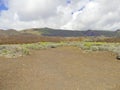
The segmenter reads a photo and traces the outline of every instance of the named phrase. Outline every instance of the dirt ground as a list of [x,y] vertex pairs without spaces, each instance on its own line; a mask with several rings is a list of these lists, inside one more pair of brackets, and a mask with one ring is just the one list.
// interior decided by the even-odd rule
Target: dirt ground
[[120,61],[116,60],[114,55],[111,54],[113,53],[105,52],[91,52],[87,53],[75,47],[58,47],[60,48],[46,49],[47,50],[32,51],[32,54],[28,56],[22,57],[15,59],[6,59],[1,57],[0,60],[0,90],[120,90]]

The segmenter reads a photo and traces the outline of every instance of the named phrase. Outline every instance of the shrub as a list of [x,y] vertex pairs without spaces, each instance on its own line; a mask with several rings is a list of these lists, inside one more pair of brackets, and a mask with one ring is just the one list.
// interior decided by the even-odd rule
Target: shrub
[[25,48],[23,48],[22,51],[22,56],[27,55],[31,54],[30,53],[29,49]]
[[97,46],[91,46],[90,50],[91,49],[93,51],[99,51],[99,47]]
[[120,54],[120,43],[113,43],[97,42],[61,42],[57,43],[53,42],[40,42],[38,43],[27,44],[17,45],[0,45],[0,55],[4,55],[5,56],[7,55],[15,57],[27,55],[31,54],[30,53],[30,49],[36,50],[50,48],[54,48],[62,46],[70,46],[79,47],[84,50],[91,51],[109,51],[113,52],[117,54]]

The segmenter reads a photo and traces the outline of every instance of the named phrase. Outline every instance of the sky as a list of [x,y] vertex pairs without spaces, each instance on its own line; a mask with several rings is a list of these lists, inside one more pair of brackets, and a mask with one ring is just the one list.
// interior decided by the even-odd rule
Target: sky
[[15,29],[20,30],[30,28],[41,28],[46,27],[58,29],[75,30],[86,30],[90,29],[97,30],[113,30],[120,29],[120,0],[0,0],[0,29]]

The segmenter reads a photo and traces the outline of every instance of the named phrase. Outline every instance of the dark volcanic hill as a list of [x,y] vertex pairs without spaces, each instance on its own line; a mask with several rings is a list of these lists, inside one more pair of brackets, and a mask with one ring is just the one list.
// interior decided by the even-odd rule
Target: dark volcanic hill
[[81,37],[88,36],[97,36],[95,37],[99,36],[112,37],[120,37],[120,31],[119,30],[115,31],[109,31],[105,30],[107,31],[99,30],[89,30],[83,31],[73,30],[75,31],[67,30],[53,29],[49,28],[34,28],[30,29],[27,29],[20,32],[25,33],[30,33],[38,35],[47,36],[53,36],[68,37],[79,37],[83,36]]
[[[82,39],[84,37],[89,37],[93,38],[90,40],[94,41],[98,41],[96,40],[103,41],[112,42],[117,41],[115,42],[120,42],[120,30],[113,31],[109,31],[105,30],[107,31],[93,30],[79,31],[75,30],[77,31],[63,30],[58,29],[44,28],[31,28],[33,29],[29,29],[18,31],[12,29],[8,30],[1,30],[0,28],[0,44],[6,44],[27,43],[31,43],[43,41],[55,42],[64,41],[66,40],[71,41],[71,40],[73,41],[78,40],[78,41]],[[107,37],[107,38],[106,40],[102,38],[103,39],[99,39],[99,37],[103,36],[101,37]],[[66,38],[64,37],[73,37],[71,38]],[[109,36],[111,38],[109,39],[108,39]],[[98,37],[96,38],[93,37]],[[75,38],[76,37],[78,38]]]
[[107,31],[99,30],[89,30],[83,31],[73,30],[75,31],[67,30],[56,29],[46,28],[30,28],[32,29],[27,29],[19,31],[14,30],[12,29],[8,30],[4,30],[0,29],[0,36],[4,36],[2,37],[9,36],[24,35],[30,35],[37,36],[35,35],[40,36],[48,36],[57,37],[55,36],[64,37],[82,37],[93,36],[97,37],[97,36],[112,37],[120,37],[120,30],[113,31],[109,31],[105,30]]

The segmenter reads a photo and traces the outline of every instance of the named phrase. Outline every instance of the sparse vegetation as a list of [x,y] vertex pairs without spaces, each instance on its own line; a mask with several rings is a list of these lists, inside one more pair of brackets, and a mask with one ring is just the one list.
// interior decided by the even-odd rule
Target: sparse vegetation
[[22,56],[27,55],[31,54],[30,53],[29,49],[25,47],[22,47]]
[[18,45],[0,45],[0,56],[4,56],[10,58],[15,58],[19,56],[22,56],[22,48]]
[[30,50],[37,50],[49,48],[54,48],[62,46],[71,46],[78,47],[86,51],[109,51],[114,53],[118,55],[120,55],[120,43],[114,43],[98,42],[62,42],[64,41],[56,43],[54,42],[43,42],[28,44],[11,45],[1,45],[0,48],[0,55],[2,56],[13,57],[11,58],[21,56],[28,55],[30,54]]

